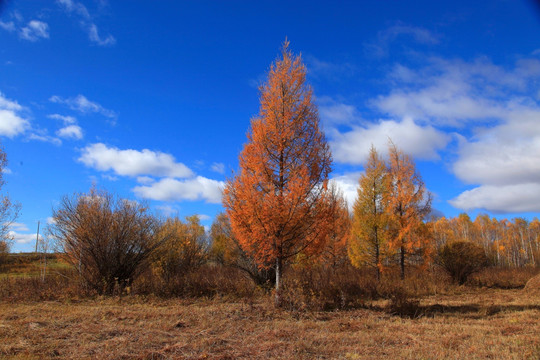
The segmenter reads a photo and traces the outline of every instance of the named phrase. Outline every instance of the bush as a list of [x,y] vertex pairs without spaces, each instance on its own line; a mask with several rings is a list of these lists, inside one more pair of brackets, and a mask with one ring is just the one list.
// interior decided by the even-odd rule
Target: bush
[[180,275],[195,271],[206,262],[208,255],[208,251],[207,238],[204,227],[200,224],[198,216],[191,216],[186,218],[186,223],[177,218],[167,220],[161,227],[158,234],[161,238],[165,239],[163,243],[152,257],[153,266],[163,279],[167,282]]
[[473,243],[465,241],[459,241],[446,244],[440,251],[438,256],[437,263],[450,275],[452,279],[460,285],[463,285],[467,280],[469,276],[480,271],[488,265],[488,260],[482,247]]
[[57,239],[67,256],[68,261],[73,265],[87,286],[102,294],[111,294],[118,288],[123,288],[129,285],[133,280],[146,266],[151,253],[164,241],[156,236],[161,224],[154,216],[149,214],[147,208],[135,202],[115,197],[107,192],[93,189],[87,194],[80,194],[63,198],[58,208],[53,210],[54,223],[49,229],[49,233],[53,238]]

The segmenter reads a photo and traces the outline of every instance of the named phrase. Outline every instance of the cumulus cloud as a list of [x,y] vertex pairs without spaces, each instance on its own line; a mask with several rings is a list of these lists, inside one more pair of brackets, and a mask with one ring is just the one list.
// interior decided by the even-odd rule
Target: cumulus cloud
[[171,178],[166,178],[147,186],[136,186],[133,190],[137,196],[148,199],[164,201],[203,200],[209,203],[221,203],[222,189],[224,186],[224,182],[210,179],[200,176],[184,180],[179,180]]
[[364,172],[352,172],[344,174],[338,175],[331,178],[331,181],[335,183],[343,192],[343,194],[348,204],[349,209],[351,211],[357,196],[357,189],[359,184],[359,180],[363,173]]
[[[495,64],[484,56],[469,62],[457,59],[450,60],[433,57],[427,59],[425,67],[411,68],[400,64],[396,65],[388,78],[388,82],[392,89],[388,94],[380,96],[370,102],[373,108],[390,117],[413,117],[421,128],[443,129],[455,129],[459,134],[455,162],[450,166],[457,178],[468,184],[473,184],[477,187],[464,192],[449,202],[454,206],[464,210],[483,209],[494,212],[507,213],[538,210],[534,203],[536,195],[529,194],[540,185],[540,109],[537,84],[540,79],[540,60],[533,58],[521,58],[512,65],[504,67]],[[395,142],[404,136],[394,137]],[[409,152],[402,144],[397,144]]]
[[141,151],[129,149],[123,150],[113,147],[109,147],[102,143],[98,143],[87,146],[83,149],[80,157],[78,160],[87,166],[102,171],[114,171],[117,175],[130,176],[150,175],[164,177],[189,177],[193,175],[192,171],[185,165],[177,162],[172,155],[145,149]]
[[79,94],[75,97],[69,98],[64,98],[57,95],[52,95],[49,99],[50,102],[62,104],[67,106],[71,109],[79,112],[84,114],[91,113],[98,113],[113,120],[118,115],[113,111],[105,108],[101,105],[95,102],[91,101],[84,96]]
[[27,25],[20,30],[20,35],[23,39],[34,42],[40,39],[49,39],[49,28],[47,23],[41,21],[35,20],[31,20]]
[[463,142],[459,152],[459,157],[452,167],[457,177],[468,183],[479,184],[477,188],[464,192],[450,202],[453,206],[463,209],[470,209],[479,208],[502,213],[507,212],[540,211],[540,109],[515,114],[516,118],[498,126],[487,128],[482,131],[472,140]]
[[83,136],[82,128],[76,125],[70,125],[63,128],[59,129],[56,133],[58,137],[69,139],[74,139],[81,140]]
[[365,126],[353,126],[352,130],[344,133],[335,134],[330,142],[335,160],[339,162],[351,164],[363,164],[367,159],[371,145],[375,146],[381,155],[387,155],[388,142],[390,138],[402,151],[418,159],[438,159],[438,150],[445,148],[450,140],[450,136],[430,126],[422,126],[418,125],[410,118],[406,118],[399,122],[392,120],[383,120],[378,123],[370,123]]
[[387,115],[398,117],[410,116],[434,124],[456,126],[462,126],[473,121],[496,121],[510,117],[516,105],[524,101],[523,96],[529,97],[536,81],[540,79],[540,61],[536,59],[522,59],[516,62],[513,69],[508,70],[494,64],[486,58],[480,58],[469,63],[459,60],[448,60],[437,58],[430,58],[426,67],[418,69],[413,69],[397,64],[390,76],[393,90],[387,95],[382,95],[372,101],[373,106]]
[[0,91],[0,136],[5,136],[11,138],[15,136],[23,133],[30,128],[30,124],[28,120],[24,119],[21,114],[23,109],[21,105],[14,101],[7,99]]
[[91,15],[85,5],[78,1],[74,0],[57,0],[57,4],[68,14],[77,16],[81,27],[87,34],[90,41],[98,45],[103,46],[110,46],[115,45],[116,41],[115,37],[110,34],[104,37],[99,35],[99,31],[97,26],[93,20]]
[[[26,224],[14,222],[9,226],[9,230],[7,235],[17,243],[22,244],[30,243],[36,241],[36,234],[28,233],[22,233],[30,231]],[[44,238],[39,234],[40,239]]]
[[449,202],[454,206],[463,210],[482,209],[496,213],[540,212],[540,183],[526,183],[528,184],[506,185],[499,186],[485,185],[464,192]]

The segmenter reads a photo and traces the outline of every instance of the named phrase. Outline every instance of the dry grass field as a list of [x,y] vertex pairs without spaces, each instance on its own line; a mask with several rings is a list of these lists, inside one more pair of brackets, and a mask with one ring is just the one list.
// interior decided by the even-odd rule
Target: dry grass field
[[393,314],[385,300],[367,302],[364,308],[329,312],[299,312],[275,309],[267,297],[245,300],[224,299],[172,300],[136,296],[60,302],[56,301],[0,303],[0,358],[19,359],[63,358],[70,359],[378,359],[382,358],[429,359],[540,359],[540,294],[518,289],[474,289],[463,287],[453,294],[425,296],[416,304],[413,318]]

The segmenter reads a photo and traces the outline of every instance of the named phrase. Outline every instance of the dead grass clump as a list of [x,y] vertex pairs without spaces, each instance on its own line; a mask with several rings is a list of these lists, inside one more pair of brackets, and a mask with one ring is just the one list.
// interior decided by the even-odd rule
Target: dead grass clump
[[337,269],[331,269],[320,267],[293,269],[289,269],[285,277],[284,288],[282,295],[283,305],[284,309],[299,311],[326,311],[340,309],[347,309],[361,307],[366,299],[372,297],[372,292],[376,285],[368,283],[372,280],[363,276],[361,271],[348,266],[344,266]]
[[84,297],[89,297],[93,295],[90,291],[84,288],[78,279],[74,271],[69,269],[55,272],[56,273],[48,275],[43,279],[38,276],[8,276],[0,277],[0,301],[11,302],[46,301],[76,299]]
[[523,289],[529,280],[539,273],[540,269],[534,267],[512,268],[491,267],[471,276],[468,282],[470,285],[490,288],[507,289]]
[[537,275],[529,279],[526,284],[524,288],[526,291],[533,292],[540,292],[540,274]]
[[145,274],[132,285],[131,294],[147,295],[152,294],[157,296],[166,298],[175,297],[205,297],[209,298],[218,296],[239,297],[252,298],[258,291],[256,287],[240,270],[234,268],[207,264],[200,267],[196,270],[170,277],[168,281],[157,275],[150,272]]

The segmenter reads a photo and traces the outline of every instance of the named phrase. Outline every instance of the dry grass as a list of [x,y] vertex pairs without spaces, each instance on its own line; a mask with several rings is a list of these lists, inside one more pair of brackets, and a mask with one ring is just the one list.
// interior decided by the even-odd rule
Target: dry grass
[[479,289],[461,288],[461,292],[451,295],[435,295],[422,298],[418,305],[419,317],[413,319],[392,315],[387,300],[375,300],[366,304],[366,308],[347,311],[321,312],[299,312],[274,309],[267,297],[260,297],[252,302],[226,299],[200,300],[165,300],[152,297],[133,297],[86,300],[78,302],[50,302],[0,303],[0,357],[19,359],[63,358],[72,359],[334,359],[369,359],[390,358],[431,359],[540,359],[540,300],[521,290]]

